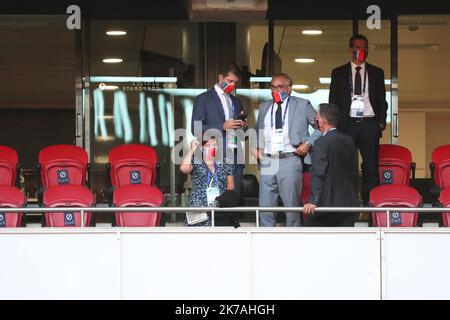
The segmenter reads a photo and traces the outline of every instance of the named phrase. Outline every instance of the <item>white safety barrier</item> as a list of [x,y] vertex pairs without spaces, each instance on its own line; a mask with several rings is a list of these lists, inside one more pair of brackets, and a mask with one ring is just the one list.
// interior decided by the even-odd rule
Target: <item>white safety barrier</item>
[[[296,299],[450,299],[450,251],[445,249],[450,241],[450,228],[235,228],[230,227],[122,228],[0,228],[0,299]],[[82,208],[90,212],[101,208]],[[162,212],[168,209],[187,209],[183,208],[162,208]],[[75,211],[81,208],[65,209]]]

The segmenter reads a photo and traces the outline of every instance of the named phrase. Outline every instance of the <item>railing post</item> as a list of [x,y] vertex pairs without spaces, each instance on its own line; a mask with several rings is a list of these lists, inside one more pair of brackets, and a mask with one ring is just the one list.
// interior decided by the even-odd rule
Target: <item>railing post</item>
[[386,212],[387,226],[389,229],[390,225],[390,214],[388,209]]
[[256,210],[256,227],[259,228],[259,210]]
[[84,210],[81,210],[81,226],[83,229],[84,225]]

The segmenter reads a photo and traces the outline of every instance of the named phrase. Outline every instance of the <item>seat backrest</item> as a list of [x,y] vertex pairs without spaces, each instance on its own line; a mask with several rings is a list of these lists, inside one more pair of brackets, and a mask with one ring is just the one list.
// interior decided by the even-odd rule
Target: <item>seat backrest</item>
[[380,183],[381,185],[388,184],[402,184],[409,185],[411,173],[411,169],[412,157],[411,152],[406,148],[398,145],[386,144],[379,144],[379,171]]
[[[95,199],[91,191],[86,186],[73,185],[67,184],[69,185],[59,185],[50,187],[44,192],[43,201],[45,207],[53,208],[58,207],[90,207],[94,205]],[[81,227],[81,212],[72,212],[62,211],[58,212],[45,213],[45,217],[46,225],[50,227]],[[84,212],[84,225],[86,226],[90,224],[91,218],[91,213],[87,212]]]
[[[118,188],[114,193],[113,198],[113,202],[116,207],[158,207],[162,206],[164,199],[162,192],[154,186],[134,184],[135,185],[129,185]],[[122,227],[143,227],[158,226],[161,218],[161,213],[157,212],[116,212],[115,216],[116,220],[116,225]]]
[[251,174],[244,174],[242,178],[242,186],[241,191],[242,197],[254,198],[258,198],[259,196],[259,183],[256,176]]
[[155,185],[156,181],[156,167],[158,159],[156,150],[151,147],[139,144],[124,144],[111,149],[109,153],[109,159],[111,183],[114,188],[118,188],[122,186],[133,184],[138,184]]
[[45,189],[51,186],[70,184],[85,186],[86,182],[86,176],[88,161],[88,156],[85,150],[77,146],[69,145],[53,145],[42,149],[39,154],[40,171],[42,184]]
[[[405,185],[397,185],[393,184],[391,185],[381,185],[371,190],[370,195],[370,204],[374,207],[397,207],[401,208],[416,207],[420,207],[422,200],[420,194],[412,187]],[[413,227],[417,225],[418,217],[418,212],[404,212],[400,213],[395,211],[390,213],[390,226],[395,227]],[[383,227],[387,227],[386,214],[385,212],[374,212],[372,216],[374,226]]]
[[[442,205],[442,206],[446,208],[450,208],[450,188],[446,188],[442,190],[441,191],[439,197],[439,201]],[[442,214],[442,218],[443,224],[445,227],[449,227],[450,225],[450,212],[446,213],[448,212]]]
[[18,154],[14,149],[4,146],[0,146],[0,185],[14,186],[16,181],[17,175]]
[[[26,199],[22,193],[20,189],[12,186],[6,186],[0,185],[0,208],[21,208],[26,204]],[[23,214],[21,213],[0,213],[0,227],[18,227],[21,225]]]
[[446,145],[440,146],[433,150],[432,155],[432,161],[435,165],[434,178],[436,185],[442,189],[450,187],[450,144]]

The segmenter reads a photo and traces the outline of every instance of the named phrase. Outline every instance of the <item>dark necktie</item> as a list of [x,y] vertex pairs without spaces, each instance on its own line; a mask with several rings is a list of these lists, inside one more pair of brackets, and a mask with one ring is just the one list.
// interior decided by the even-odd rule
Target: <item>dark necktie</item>
[[361,95],[361,89],[362,85],[361,76],[360,72],[361,68],[362,67],[358,66],[354,69],[356,69],[355,79],[355,83],[354,94],[357,95]]
[[275,123],[276,129],[282,129],[283,124],[282,123],[282,102],[278,102],[278,107],[276,111]]

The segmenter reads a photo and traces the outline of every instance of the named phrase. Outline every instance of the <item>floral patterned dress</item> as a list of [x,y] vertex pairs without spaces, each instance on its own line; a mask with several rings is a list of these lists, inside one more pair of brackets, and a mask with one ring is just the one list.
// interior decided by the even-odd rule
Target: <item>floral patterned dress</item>
[[[212,179],[212,187],[218,187],[221,194],[225,192],[227,188],[227,177],[234,175],[235,169],[235,165],[223,163],[222,164],[216,163],[217,179],[212,175],[206,163],[203,161],[198,164],[194,163],[191,175],[192,179],[192,188],[189,200],[189,207],[207,207],[207,198],[206,191]],[[209,219],[203,222],[191,226],[211,226],[210,214],[208,213]],[[188,226],[187,222],[184,223]]]

